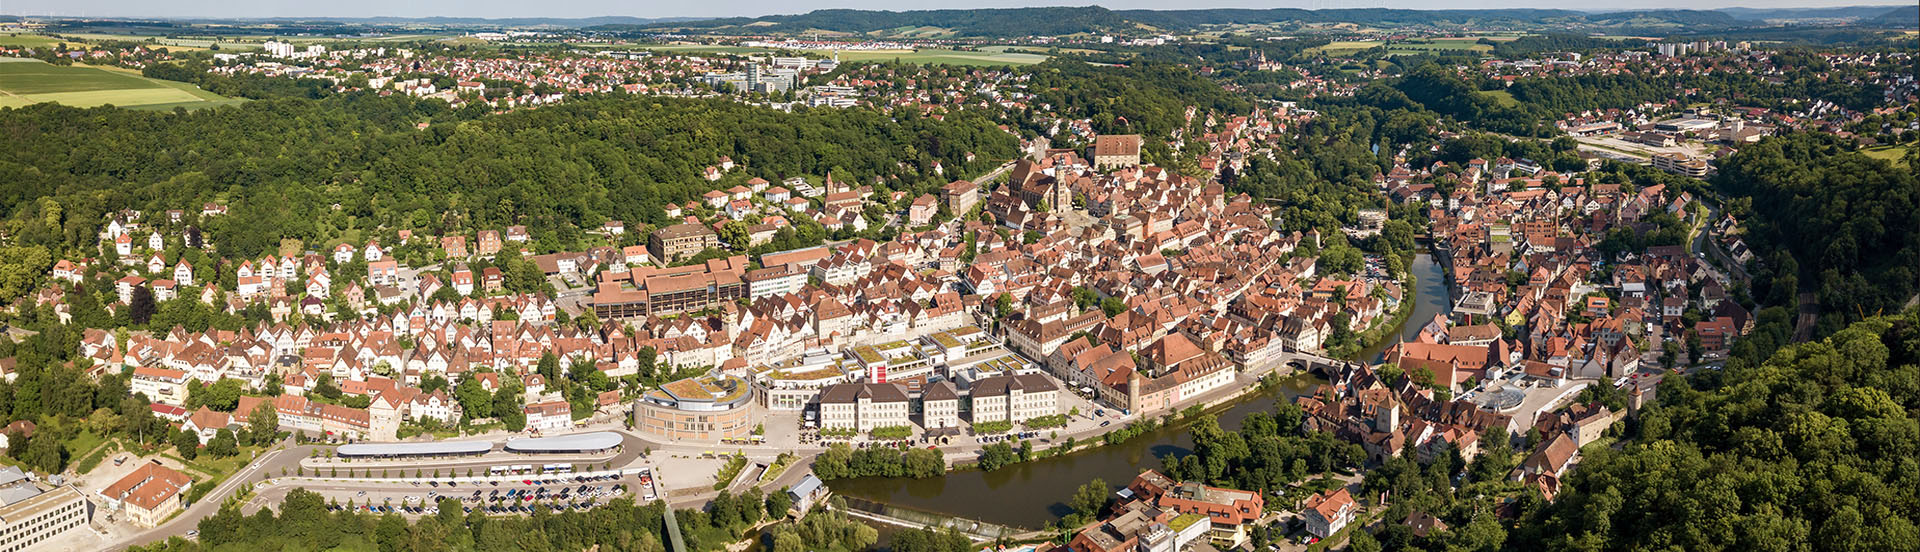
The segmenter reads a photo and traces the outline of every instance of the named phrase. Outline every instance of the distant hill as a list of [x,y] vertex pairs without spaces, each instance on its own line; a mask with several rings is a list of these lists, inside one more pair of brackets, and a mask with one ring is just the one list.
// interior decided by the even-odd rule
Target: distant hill
[[1894,28],[1920,28],[1920,5],[1911,5],[1894,9],[1867,22],[1873,25]]
[[1323,10],[1279,9],[1112,10],[1097,6],[1073,7],[891,11],[832,9],[798,14],[600,26],[595,29],[614,31],[744,32],[782,34],[822,31],[881,37],[904,36],[1012,37],[1033,35],[1106,34],[1138,34],[1148,31],[1176,32],[1217,25],[1284,24],[1355,24],[1365,26],[1454,29],[1462,27],[1528,29],[1543,28],[1628,29],[1731,28],[1745,24],[1729,13],[1694,10],[1658,10],[1598,13],[1566,10],[1526,9],[1452,10],[1354,9]]
[[1715,10],[1732,16],[1736,19],[1744,21],[1810,19],[1871,19],[1885,14],[1897,5],[1874,5],[1872,6],[1856,6],[1809,8],[1776,8],[1770,9],[1748,8],[1724,8]]

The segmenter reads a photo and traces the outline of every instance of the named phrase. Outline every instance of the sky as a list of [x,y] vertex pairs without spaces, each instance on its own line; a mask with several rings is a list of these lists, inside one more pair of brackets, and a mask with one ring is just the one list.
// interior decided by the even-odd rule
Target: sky
[[1816,7],[1892,4],[1885,0],[1613,0],[1600,5],[1588,0],[1284,0],[1203,0],[1195,2],[1169,2],[1165,0],[1033,1],[994,0],[962,2],[935,0],[717,0],[691,1],[651,0],[189,0],[0,0],[0,14],[100,17],[202,17],[231,18],[308,17],[546,17],[569,18],[616,15],[640,17],[723,17],[797,13],[826,8],[897,10],[1087,5],[1096,3],[1113,9],[1273,8],[1340,8],[1467,9],[1524,7],[1590,10],[1675,9],[1712,9],[1728,7],[1773,8]]

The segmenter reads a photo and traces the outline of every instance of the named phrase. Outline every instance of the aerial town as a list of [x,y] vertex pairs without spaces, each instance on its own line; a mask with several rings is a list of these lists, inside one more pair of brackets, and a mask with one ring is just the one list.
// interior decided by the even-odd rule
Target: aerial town
[[[1439,11],[1295,10],[1208,23],[1212,10],[1109,10],[1095,6],[903,12],[822,11],[799,16],[584,23],[205,22],[24,16],[0,21],[0,129],[15,139],[0,158],[0,465],[0,550],[445,549],[1132,551],[1719,549],[1733,544],[1806,550],[1911,548],[1915,416],[1920,312],[1920,98],[1911,5],[1785,10],[1769,16],[1849,33],[1801,36],[1733,11],[1634,12],[1641,20],[1486,9],[1472,28]],[[1675,502],[1781,532],[1725,528],[1648,505]],[[1710,31],[1659,26],[1666,16]]]

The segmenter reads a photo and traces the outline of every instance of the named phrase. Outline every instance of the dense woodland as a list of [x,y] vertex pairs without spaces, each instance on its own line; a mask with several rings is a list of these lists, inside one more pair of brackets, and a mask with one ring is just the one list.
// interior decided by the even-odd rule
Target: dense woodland
[[1910,550],[1920,539],[1920,422],[1914,414],[1920,403],[1920,318],[1911,310],[1903,316],[1863,320],[1823,341],[1785,347],[1759,366],[1729,367],[1721,385],[1698,388],[1672,380],[1660,388],[1658,404],[1644,415],[1637,439],[1620,450],[1590,449],[1556,501],[1528,517],[1514,533],[1508,548],[1531,550]]
[[1865,316],[1900,310],[1920,288],[1920,179],[1912,172],[1849,150],[1832,136],[1798,133],[1761,141],[1724,160],[1714,186],[1742,212],[1733,213],[1746,221],[1750,244],[1761,256],[1755,292],[1770,304],[1793,305],[1795,291],[1812,291],[1826,314],[1821,321],[1824,334]]
[[443,103],[353,94],[319,101],[282,99],[259,101],[230,109],[164,113],[109,109],[84,110],[44,105],[0,113],[0,134],[17,146],[0,153],[0,210],[11,214],[6,231],[22,245],[66,253],[90,250],[109,210],[131,208],[154,212],[172,207],[197,212],[202,202],[224,202],[232,213],[205,221],[205,231],[224,257],[250,257],[271,251],[286,237],[318,244],[353,229],[414,228],[432,235],[525,224],[535,236],[555,236],[537,248],[556,251],[605,220],[662,223],[665,203],[691,201],[712,187],[701,172],[723,154],[744,166],[743,172],[775,180],[791,176],[826,177],[922,192],[949,180],[929,170],[936,160],[952,171],[981,170],[1013,155],[1015,140],[985,119],[962,113],[937,120],[904,113],[895,119],[866,109],[823,109],[783,113],[724,100],[584,98],[553,106],[486,117],[483,110],[450,112]]
[[[1456,455],[1421,461],[1410,455],[1393,458],[1366,471],[1366,496],[1386,496],[1389,503],[1372,534],[1352,533],[1354,552],[1490,550],[1543,551],[1671,550],[1907,550],[1920,540],[1920,420],[1913,415],[1920,403],[1920,311],[1869,319],[1820,341],[1784,347],[1759,364],[1731,363],[1723,375],[1667,379],[1640,418],[1613,430],[1628,438],[1620,448],[1590,446],[1553,502],[1505,476],[1518,464],[1513,443],[1535,444],[1494,429],[1483,438],[1484,454],[1467,463]],[[1252,413],[1237,431],[1226,431],[1206,418],[1193,426],[1195,445],[1190,455],[1162,459],[1168,476],[1261,491],[1290,502],[1332,483],[1304,478],[1357,466],[1362,455],[1344,443],[1318,444],[1320,434],[1299,435],[1299,411],[1289,403],[1270,414]],[[1399,521],[1415,511],[1439,517],[1452,528],[1419,537]],[[1579,399],[1623,406],[1625,394],[1588,391]],[[1264,527],[1253,534],[1256,545],[1277,536]]]

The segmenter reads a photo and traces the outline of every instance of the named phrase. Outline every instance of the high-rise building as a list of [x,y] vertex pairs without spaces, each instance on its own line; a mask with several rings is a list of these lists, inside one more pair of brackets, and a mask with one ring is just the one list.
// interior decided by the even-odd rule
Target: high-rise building
[[264,48],[268,56],[283,58],[293,57],[295,50],[294,44],[288,42],[272,41],[268,41],[264,44]]

